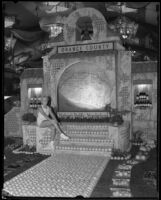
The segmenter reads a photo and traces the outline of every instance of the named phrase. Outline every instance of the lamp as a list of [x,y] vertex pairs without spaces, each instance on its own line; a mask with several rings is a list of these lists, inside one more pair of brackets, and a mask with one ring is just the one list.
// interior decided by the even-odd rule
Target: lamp
[[57,2],[53,1],[55,2],[51,1],[53,2],[43,2],[41,3],[47,6],[55,6],[61,2]]
[[124,16],[120,16],[122,17],[119,17],[110,24],[109,25],[110,28],[115,32],[119,33],[123,39],[128,39],[134,37],[136,33],[138,28],[138,24],[137,24],[134,22],[130,20],[126,17]]
[[11,49],[12,38],[5,37],[5,50],[8,51]]
[[63,28],[61,24],[52,24],[48,25],[50,30],[50,34],[49,37],[51,38],[52,37],[56,37],[57,36],[62,32]]
[[15,44],[17,40],[14,38],[13,38],[12,34],[11,37],[5,37],[5,46],[4,47],[6,51],[9,51],[14,48]]
[[15,17],[13,16],[5,16],[5,28],[10,28],[14,25],[15,21]]
[[56,37],[62,32],[63,28],[63,24],[59,23],[55,23],[51,24],[45,24],[43,25],[43,29],[44,31],[49,32],[49,36],[50,38],[55,37]]

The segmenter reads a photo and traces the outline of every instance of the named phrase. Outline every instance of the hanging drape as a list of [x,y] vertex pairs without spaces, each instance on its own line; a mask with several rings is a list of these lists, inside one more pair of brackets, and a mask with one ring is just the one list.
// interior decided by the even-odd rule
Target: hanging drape
[[12,60],[12,56],[14,56],[14,64],[19,64],[25,61],[32,60],[36,60],[40,58],[41,58],[42,53],[41,50],[41,44],[46,36],[46,33],[42,31],[32,31],[32,32],[15,29],[10,30],[10,32],[12,34],[8,34],[13,36],[12,41],[12,46],[11,44],[13,51],[11,56],[11,53],[8,57],[9,62],[10,61]]
[[152,3],[150,2],[126,2],[126,6],[130,8],[134,8],[137,9],[146,7],[149,3]]
[[22,40],[26,42],[32,42],[43,38],[44,36],[44,32],[42,31],[37,31],[33,32],[29,31],[25,31],[14,29],[11,30],[11,31],[13,34],[15,38]]

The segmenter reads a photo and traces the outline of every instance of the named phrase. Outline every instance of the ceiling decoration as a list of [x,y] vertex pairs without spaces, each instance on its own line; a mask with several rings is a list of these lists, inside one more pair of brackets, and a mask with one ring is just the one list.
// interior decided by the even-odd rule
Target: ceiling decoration
[[[46,11],[44,11],[48,14],[59,12],[62,12],[68,10],[68,7],[66,5],[62,5],[62,3],[60,2],[44,2],[44,3],[47,7]],[[51,9],[49,9],[50,6]]]
[[126,5],[130,8],[136,8],[137,9],[144,8],[149,4],[152,2],[126,2]]
[[41,31],[27,31],[16,29],[12,29],[11,32],[15,38],[16,38],[23,41],[28,42],[33,42],[37,40],[41,40],[41,37],[42,39],[45,35],[44,32],[40,30]]
[[47,14],[49,14],[64,12],[68,10],[73,9],[76,7],[75,4],[77,2],[43,2],[38,5],[38,9],[43,11]]
[[48,2],[42,2],[42,4],[48,6],[52,6],[52,7],[56,6],[61,2],[54,2],[56,1],[52,2],[54,1],[50,2],[52,1]]
[[[43,31],[48,32],[50,33],[51,29],[50,27],[54,24],[54,27],[57,23],[57,26],[61,27],[64,23],[66,19],[72,11],[70,8],[69,10],[62,12],[53,13],[52,15],[49,14],[41,18],[40,17],[39,23],[40,27]],[[61,29],[60,27],[59,29]]]
[[113,12],[124,13],[128,13],[131,12],[129,13],[133,12],[136,13],[137,11],[137,9],[127,7],[127,6],[126,2],[114,2],[117,4],[114,4],[110,2],[106,3],[105,4],[106,10],[109,12]]
[[26,8],[27,1],[25,5],[24,3],[23,5],[21,1],[16,3],[15,3],[12,1],[6,1],[4,5],[4,14],[7,16],[16,16],[15,23],[12,28],[24,30],[35,29],[35,26],[37,29],[38,23],[38,19],[33,12],[33,7],[34,9],[33,2],[30,6],[30,10]]
[[[132,51],[134,59],[141,59],[146,55],[153,59],[156,59],[159,46],[159,30],[159,2],[56,2],[52,1],[47,2],[25,1],[19,1],[15,3],[11,1],[2,2],[4,6],[4,16],[10,16],[10,19],[4,18],[5,34],[4,40],[5,44],[5,57],[7,57],[6,61],[11,63],[12,57],[16,59],[14,63],[17,66],[27,62],[40,60],[43,53],[41,50],[41,44],[45,41],[49,42],[50,41],[54,42],[61,41],[63,37],[62,27],[66,17],[68,17],[71,12],[77,8],[90,7],[97,9],[103,14],[108,24],[110,24],[112,29],[119,33],[122,37],[126,49]],[[13,15],[15,18],[11,19]]]

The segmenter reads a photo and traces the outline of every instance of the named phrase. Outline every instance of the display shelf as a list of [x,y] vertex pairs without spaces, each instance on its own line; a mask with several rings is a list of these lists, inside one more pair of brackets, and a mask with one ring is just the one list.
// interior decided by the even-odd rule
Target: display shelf
[[142,80],[141,82],[139,79],[137,83],[135,80],[134,87],[134,102],[133,107],[136,109],[151,109],[153,107],[152,100],[152,82],[147,80]]
[[153,108],[152,105],[148,106],[142,105],[134,105],[134,108],[137,109],[142,109],[140,110],[148,109],[152,109]]
[[37,109],[41,104],[42,87],[39,86],[38,88],[35,84],[35,86],[28,88],[28,95],[29,107],[32,109]]

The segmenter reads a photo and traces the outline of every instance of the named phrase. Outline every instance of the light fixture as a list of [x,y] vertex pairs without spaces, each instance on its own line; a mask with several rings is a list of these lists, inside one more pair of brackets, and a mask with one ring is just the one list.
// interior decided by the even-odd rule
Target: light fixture
[[138,87],[139,92],[147,89],[148,91],[150,89],[151,85],[149,84],[140,84],[136,87]]
[[54,1],[50,2],[43,2],[41,3],[47,6],[55,6],[59,4],[61,2],[57,2]]
[[58,23],[54,23],[56,24],[46,24],[45,23],[44,28],[46,28],[47,32],[49,32],[49,36],[50,38],[55,37],[56,37],[61,33],[63,29],[63,25]]
[[131,47],[128,47],[128,51],[132,52],[131,53],[131,55],[133,58],[136,54],[136,50],[132,50]]
[[15,21],[15,17],[13,16],[5,16],[5,28],[12,28],[13,24],[14,26]]
[[11,49],[12,38],[5,37],[5,50],[8,51]]
[[40,87],[36,87],[34,88],[28,88],[28,97],[29,99],[35,96],[37,97],[37,98],[41,96],[42,92],[42,88]]
[[136,52],[135,50],[132,50],[131,53],[132,56],[135,56]]
[[106,3],[105,4],[106,10],[109,12],[125,13],[132,13],[132,12],[136,13],[137,11],[137,9],[128,7],[127,4],[127,2],[108,2]]
[[50,27],[50,37],[55,37],[59,35],[62,31],[63,27],[59,24],[52,24]]
[[11,97],[12,96],[4,96],[4,100],[5,100]]
[[11,37],[5,37],[5,50],[8,51],[9,51],[14,48],[15,44],[17,40],[14,38],[13,38],[12,34]]
[[110,24],[109,25],[110,28],[115,32],[119,33],[121,35],[122,39],[127,39],[131,38],[135,36],[138,28],[138,24],[137,24],[134,22],[130,20],[126,17],[125,16],[121,16],[119,17],[114,21]]

